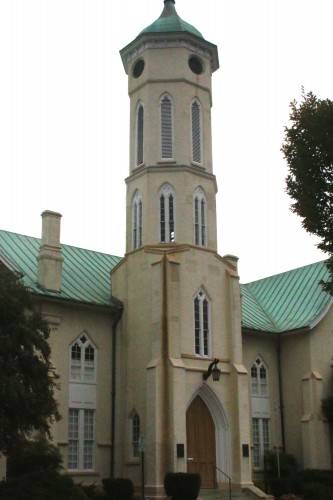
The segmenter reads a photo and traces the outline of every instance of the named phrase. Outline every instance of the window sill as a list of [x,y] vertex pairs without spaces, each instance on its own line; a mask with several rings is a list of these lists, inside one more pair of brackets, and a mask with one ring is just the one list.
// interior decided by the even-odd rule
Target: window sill
[[94,471],[90,471],[82,470],[83,471],[78,470],[72,471],[74,470],[67,470],[67,475],[72,476],[94,476],[98,477],[100,475],[99,472]]
[[199,163],[194,161],[191,161],[191,165],[198,167],[204,170],[205,169],[203,165],[203,163]]

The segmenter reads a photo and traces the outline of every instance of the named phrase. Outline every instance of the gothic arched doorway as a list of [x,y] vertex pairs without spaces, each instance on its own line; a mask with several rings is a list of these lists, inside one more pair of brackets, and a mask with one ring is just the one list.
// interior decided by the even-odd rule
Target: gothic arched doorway
[[187,448],[188,472],[192,472],[199,473],[201,477],[201,484],[202,488],[215,488],[215,482],[216,452],[215,429],[215,425],[209,410],[200,396],[196,396],[190,405],[186,414]]

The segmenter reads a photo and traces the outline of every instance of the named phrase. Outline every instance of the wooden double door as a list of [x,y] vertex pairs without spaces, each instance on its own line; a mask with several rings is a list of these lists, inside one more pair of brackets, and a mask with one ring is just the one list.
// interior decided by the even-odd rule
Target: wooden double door
[[201,488],[215,488],[216,452],[215,427],[212,417],[204,401],[198,395],[188,408],[186,416],[187,438],[187,468],[188,472],[200,473],[201,479]]

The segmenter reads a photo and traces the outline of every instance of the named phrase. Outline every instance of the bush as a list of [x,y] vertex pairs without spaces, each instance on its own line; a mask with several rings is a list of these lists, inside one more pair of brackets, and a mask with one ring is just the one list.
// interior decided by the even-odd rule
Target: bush
[[79,486],[75,485],[73,481],[70,477],[62,475],[58,472],[49,470],[50,471],[37,472],[10,478],[0,484],[0,499],[5,500],[87,500],[87,497]]
[[266,454],[266,461],[267,471],[270,476],[277,477],[278,475],[278,467],[280,471],[280,477],[288,477],[297,473],[299,469],[297,461],[295,457],[289,454],[279,452],[279,463],[278,465],[277,455],[275,451],[271,451]]
[[167,473],[164,479],[164,488],[167,496],[171,496],[173,500],[194,500],[198,497],[200,489],[201,483],[201,479],[199,474],[183,473]]
[[85,493],[86,497],[90,500],[108,500],[108,498],[105,493],[102,492],[102,490],[101,486],[97,485],[96,483],[87,485],[83,483],[79,483],[79,488]]
[[117,478],[113,479],[103,479],[102,481],[104,490],[107,496],[107,500],[132,500],[134,496],[134,487],[132,482],[130,479],[122,478]]
[[329,396],[329,397],[323,399],[322,402],[322,409],[325,416],[328,420],[329,422],[333,422],[333,396]]
[[58,471],[62,468],[62,459],[58,448],[53,445],[45,438],[39,438],[38,440],[32,441],[24,439],[15,445],[7,460],[7,478],[16,477],[34,472],[40,472],[49,470]]
[[309,469],[307,469],[300,472],[299,476],[303,484],[304,483],[315,483],[317,482],[322,484],[325,485],[333,490],[333,471],[331,470]]
[[303,499],[306,500],[333,500],[333,490],[326,485],[318,482],[311,482],[313,483],[308,483],[304,485],[303,490]]

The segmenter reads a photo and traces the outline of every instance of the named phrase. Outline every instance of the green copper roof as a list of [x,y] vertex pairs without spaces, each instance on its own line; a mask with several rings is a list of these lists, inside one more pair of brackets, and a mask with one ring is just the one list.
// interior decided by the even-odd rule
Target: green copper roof
[[[276,333],[314,327],[323,317],[332,303],[333,298],[322,290],[319,281],[328,279],[328,272],[324,262],[319,262],[260,280],[241,285],[242,299],[242,328],[270,333]],[[116,298],[112,297],[110,278],[110,270],[120,262],[121,258],[115,256],[67,245],[61,245],[63,260],[61,292],[57,293],[42,289],[37,283],[37,258],[40,245],[40,239],[0,230],[0,260],[13,270],[22,274],[22,280],[35,294],[43,296],[54,297],[103,306],[112,306],[117,307],[121,304]]]
[[281,332],[305,328],[312,328],[320,321],[333,301],[333,297],[323,291],[319,282],[328,278],[328,273],[325,262],[319,262],[247,284],[241,285],[242,297],[242,327],[250,329],[271,332]]
[[37,283],[37,257],[41,241],[40,239],[0,230],[0,259],[9,267],[22,274],[22,280],[35,294],[45,296],[66,299],[98,305],[119,306],[120,302],[113,298],[111,292],[110,271],[122,258],[102,253],[61,244],[62,255],[64,259],[62,271],[62,287],[59,293],[51,292],[41,288]]
[[175,0],[164,0],[164,7],[163,11],[161,15],[157,20],[142,31],[139,36],[144,33],[186,32],[188,32],[201,38],[203,38],[202,34],[194,27],[188,23],[182,20],[178,15],[175,8]]

